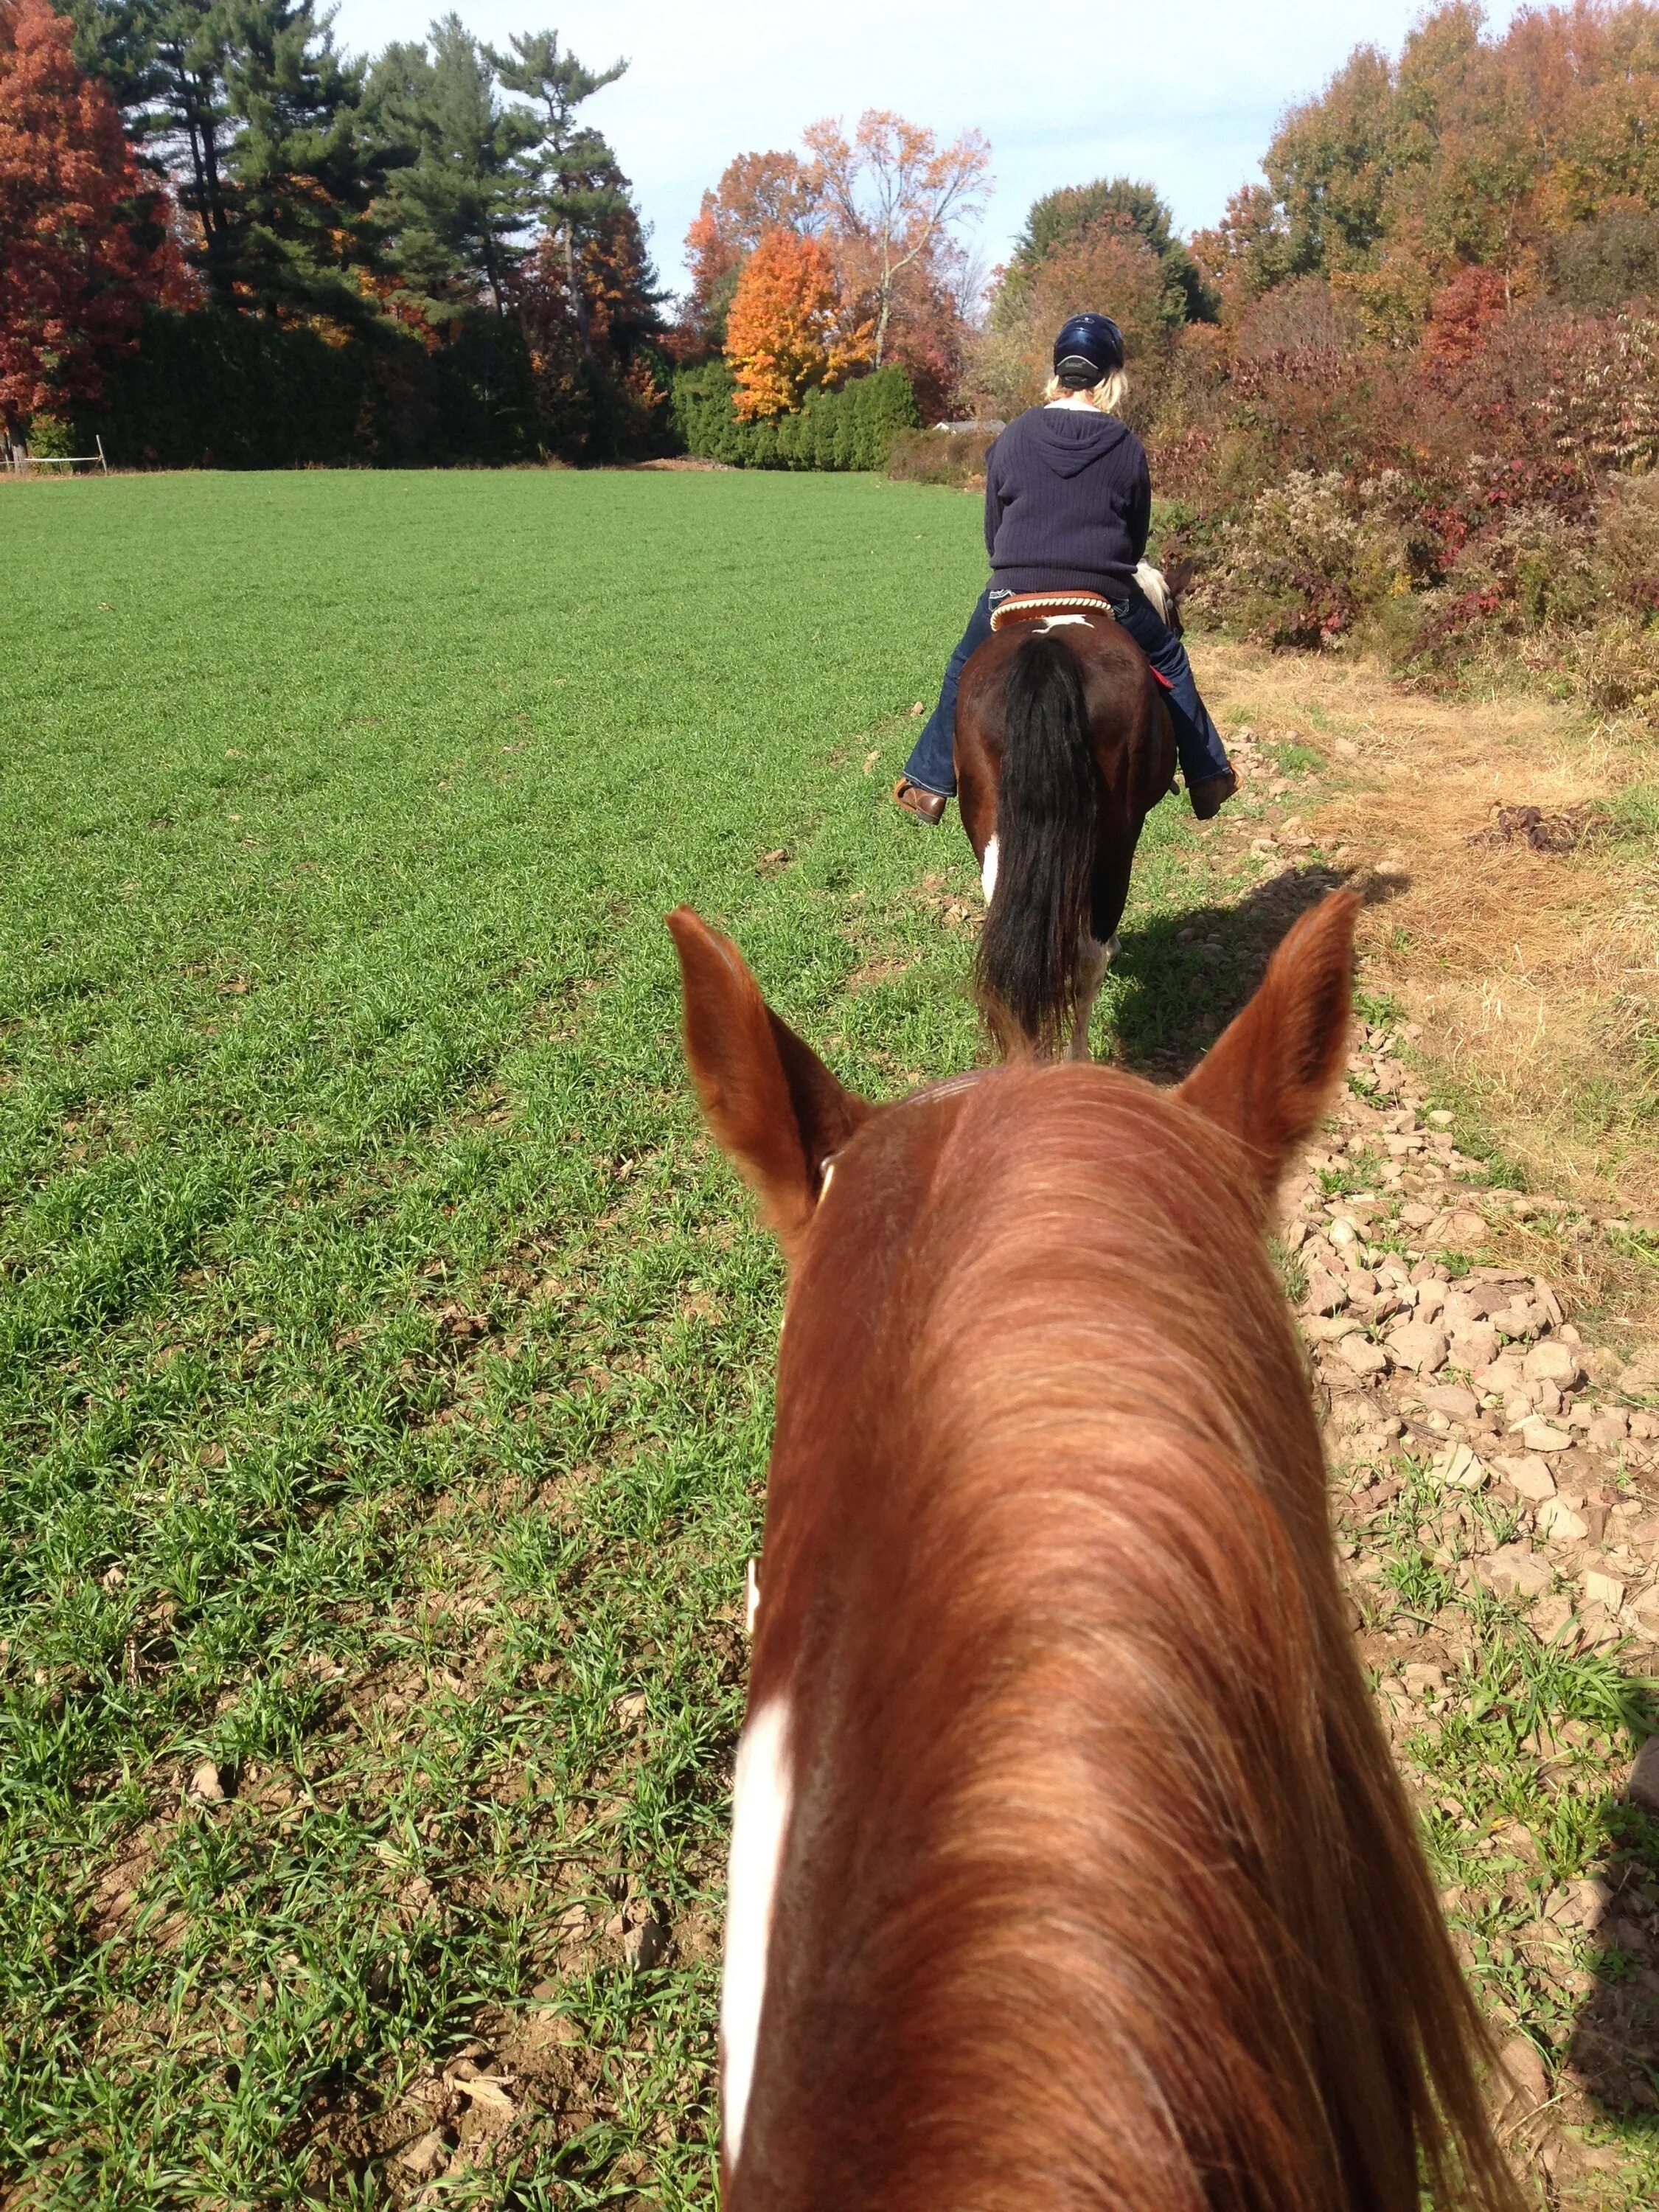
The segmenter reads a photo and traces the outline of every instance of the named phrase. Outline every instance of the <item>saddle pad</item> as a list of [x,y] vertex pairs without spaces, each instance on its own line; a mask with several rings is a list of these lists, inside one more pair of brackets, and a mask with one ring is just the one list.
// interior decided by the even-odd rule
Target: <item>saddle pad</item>
[[1100,593],[1085,591],[1018,593],[1002,601],[992,612],[991,623],[994,633],[1014,623],[1054,621],[1087,622],[1091,617],[1103,617],[1109,621],[1115,619],[1110,602]]

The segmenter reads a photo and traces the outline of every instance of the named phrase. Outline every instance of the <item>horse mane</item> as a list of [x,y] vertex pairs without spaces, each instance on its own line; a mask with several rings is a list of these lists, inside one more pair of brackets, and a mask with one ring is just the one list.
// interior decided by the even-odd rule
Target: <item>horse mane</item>
[[[1442,2211],[1510,2212],[1517,2198],[1486,2120],[1469,2053],[1485,2047],[1348,1634],[1328,1530],[1322,1465],[1304,1371],[1263,1247],[1260,1184],[1241,1146],[1183,1103],[1104,1070],[1014,1067],[988,1076],[955,1101],[915,1232],[884,1277],[830,1240],[805,1255],[792,1301],[774,1485],[810,1467],[790,1505],[793,1534],[766,1556],[763,1607],[801,1616],[802,1762],[837,1785],[799,1809],[780,1896],[763,2069],[730,2203],[914,2211],[1417,2212],[1425,2182]],[[855,1328],[881,1343],[881,1392],[848,1395],[847,1364],[829,1356]]]

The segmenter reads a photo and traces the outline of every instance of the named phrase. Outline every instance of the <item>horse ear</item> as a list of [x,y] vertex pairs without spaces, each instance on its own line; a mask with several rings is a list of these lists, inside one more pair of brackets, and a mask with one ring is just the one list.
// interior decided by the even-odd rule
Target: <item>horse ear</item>
[[873,1109],[867,1102],[844,1089],[811,1049],[767,1006],[756,980],[731,940],[707,926],[692,909],[682,907],[666,917],[682,967],[686,1060],[712,1134],[762,1200],[763,1218],[790,1253],[815,1212],[827,1163]]
[[1239,1139],[1252,1156],[1263,1187],[1271,1192],[1292,1152],[1317,1125],[1340,1077],[1346,1056],[1351,1012],[1353,933],[1360,900],[1355,893],[1335,892],[1298,921],[1278,948],[1255,995],[1175,1096]]

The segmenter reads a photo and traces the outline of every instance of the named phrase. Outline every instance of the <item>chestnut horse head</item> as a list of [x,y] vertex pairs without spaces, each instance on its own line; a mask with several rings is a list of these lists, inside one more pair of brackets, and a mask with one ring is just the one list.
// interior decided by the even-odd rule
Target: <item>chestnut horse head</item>
[[1022,1042],[1051,1054],[1070,1024],[1073,1057],[1087,1058],[1089,1018],[1127,899],[1133,857],[1146,813],[1172,785],[1176,758],[1168,710],[1147,660],[1097,593],[1030,595],[999,609],[997,633],[975,653],[963,671],[957,695],[955,755],[962,820],[981,866],[988,908],[976,958],[975,981],[983,1011],[1006,1045]]
[[1253,1001],[1188,1080],[1170,1093],[1108,1068],[1022,1063],[938,1084],[884,1107],[853,1097],[769,1007],[734,947],[684,908],[670,920],[683,963],[687,1056],[711,1129],[757,1192],[791,1262],[747,1715],[738,1747],[721,2026],[724,2186],[730,2212],[1418,2212],[1421,2181],[1447,2209],[1515,2204],[1471,2066],[1480,2033],[1352,1644],[1329,1534],[1320,1449],[1304,1371],[1263,1235],[1277,1176],[1321,1112],[1345,1057],[1354,900],[1339,895],[1296,926]]

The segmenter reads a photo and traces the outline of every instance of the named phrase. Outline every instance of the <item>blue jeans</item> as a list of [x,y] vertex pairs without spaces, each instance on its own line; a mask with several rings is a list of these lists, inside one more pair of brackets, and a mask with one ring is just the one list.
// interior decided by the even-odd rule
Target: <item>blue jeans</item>
[[[1180,768],[1187,786],[1229,773],[1230,763],[1218,732],[1199,695],[1184,646],[1136,586],[1127,583],[1109,594],[1118,623],[1142,649],[1154,669],[1167,680],[1166,693]],[[910,781],[932,793],[949,796],[955,793],[954,731],[957,690],[963,669],[974,652],[992,635],[991,617],[994,606],[1010,593],[993,583],[981,593],[963,636],[948,661],[938,704],[922,730],[903,772]]]

